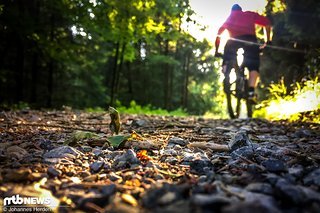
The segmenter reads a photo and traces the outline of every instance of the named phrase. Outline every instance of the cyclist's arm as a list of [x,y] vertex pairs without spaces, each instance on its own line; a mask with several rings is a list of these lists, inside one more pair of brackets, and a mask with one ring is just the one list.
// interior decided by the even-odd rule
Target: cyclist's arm
[[215,53],[217,56],[220,44],[220,37],[222,33],[223,33],[226,28],[225,28],[222,26],[221,26],[218,31],[218,32],[215,42]]
[[271,22],[267,17],[260,15],[257,13],[255,13],[255,23],[259,25],[264,27],[264,37],[265,43],[267,43],[271,42],[271,32],[272,28],[271,26]]
[[271,32],[272,28],[271,25],[268,25],[264,27],[265,41],[265,43],[267,43],[271,42],[272,38],[271,37]]

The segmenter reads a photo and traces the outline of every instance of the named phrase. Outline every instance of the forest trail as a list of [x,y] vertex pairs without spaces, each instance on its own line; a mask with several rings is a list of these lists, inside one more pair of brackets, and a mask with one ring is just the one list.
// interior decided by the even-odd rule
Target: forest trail
[[[176,117],[133,115],[121,115],[122,128],[119,136],[112,136],[109,127],[110,119],[108,114],[100,113],[87,113],[80,111],[39,111],[26,110],[10,112],[0,112],[0,209],[6,213],[15,208],[33,208],[34,212],[49,210],[64,212],[73,212],[77,210],[85,212],[209,212],[213,209],[217,212],[320,212],[320,125],[308,123],[273,122],[261,119],[214,120],[195,117]],[[45,198],[44,202],[30,204],[24,199],[22,205],[8,205],[8,198],[16,199],[20,197],[28,198],[32,197]]]

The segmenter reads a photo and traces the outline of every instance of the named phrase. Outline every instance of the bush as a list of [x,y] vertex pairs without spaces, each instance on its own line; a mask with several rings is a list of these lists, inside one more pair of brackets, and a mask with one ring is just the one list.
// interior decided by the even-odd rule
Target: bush
[[260,105],[260,109],[255,111],[254,117],[264,117],[268,119],[275,120],[287,119],[291,121],[306,121],[320,123],[319,113],[320,109],[320,84],[317,77],[315,79],[297,83],[293,85],[293,89],[288,95],[288,88],[285,87],[283,79],[277,84],[271,84],[269,88],[269,96],[267,100],[263,101]]

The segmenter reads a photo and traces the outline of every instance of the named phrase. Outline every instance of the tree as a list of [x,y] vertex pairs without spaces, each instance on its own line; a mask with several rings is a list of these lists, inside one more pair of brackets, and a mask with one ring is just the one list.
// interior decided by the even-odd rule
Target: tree
[[262,69],[262,79],[266,85],[273,81],[277,81],[282,77],[284,77],[286,86],[290,86],[293,82],[298,81],[304,78],[313,78],[320,73],[315,69],[311,69],[311,67],[319,66],[319,55],[320,41],[319,43],[320,30],[317,24],[320,20],[319,12],[320,10],[320,3],[316,0],[301,1],[287,0],[273,0],[268,2],[266,9],[268,16],[272,19],[274,30],[273,44],[276,48],[265,51]]
[[[190,9],[189,0],[131,0],[127,1],[109,0],[58,0],[54,1],[44,0],[16,1],[4,0],[0,16],[0,100],[1,104],[16,104],[22,101],[30,104],[35,107],[60,107],[64,104],[79,108],[94,107],[98,106],[106,108],[108,104],[114,105],[117,101],[127,106],[133,100],[142,105],[150,104],[155,107],[162,107],[170,110],[183,107],[193,113],[202,113],[212,107],[212,98],[203,98],[204,87],[213,81],[214,71],[212,67],[213,60],[209,55],[209,45],[206,41],[198,42],[190,35],[181,29],[182,22],[194,12]],[[217,87],[210,87],[210,94],[214,94]],[[200,85],[199,89],[194,89],[193,85]]]

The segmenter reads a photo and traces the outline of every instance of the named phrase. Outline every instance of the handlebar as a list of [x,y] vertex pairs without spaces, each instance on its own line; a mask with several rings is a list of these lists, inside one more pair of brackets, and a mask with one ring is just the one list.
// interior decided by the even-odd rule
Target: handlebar
[[[262,53],[264,49],[265,49],[272,46],[272,42],[270,41],[267,42],[263,44],[260,43],[259,46],[259,52]],[[223,53],[215,52],[215,53],[214,57],[221,58],[223,58]]]

